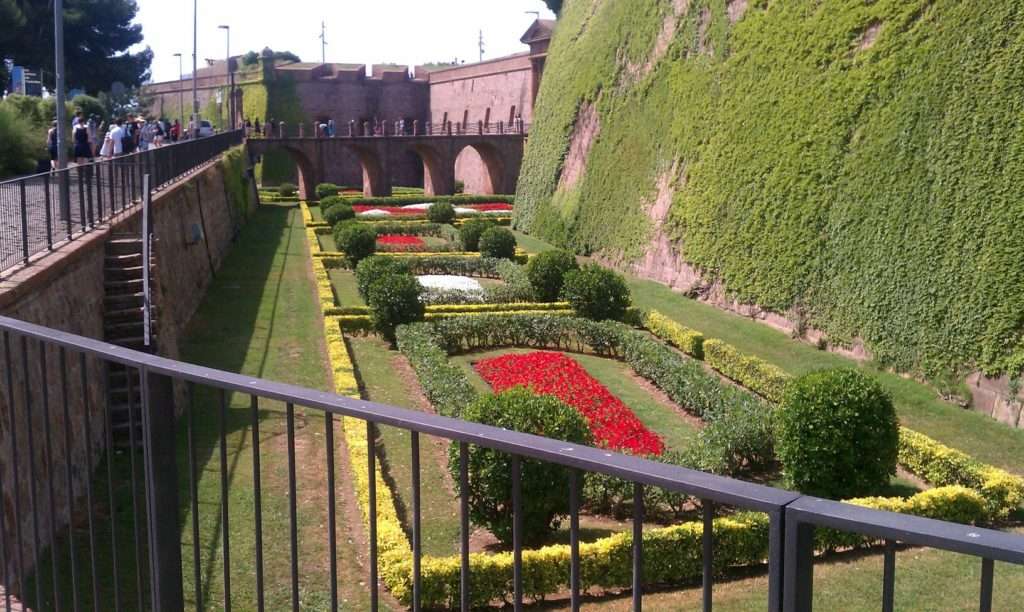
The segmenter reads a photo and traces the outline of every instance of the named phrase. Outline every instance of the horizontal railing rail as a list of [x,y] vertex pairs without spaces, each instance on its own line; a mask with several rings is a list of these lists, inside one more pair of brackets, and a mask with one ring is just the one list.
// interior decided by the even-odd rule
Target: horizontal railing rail
[[171,144],[114,158],[71,166],[65,169],[22,177],[0,182],[0,274],[18,265],[28,265],[33,257],[81,236],[107,221],[114,215],[136,206],[142,199],[142,175],[151,175],[151,191],[156,192],[219,155],[232,146],[241,144],[244,132],[238,130],[200,139]]
[[[498,450],[511,456],[512,544],[511,599],[516,609],[523,608],[524,590],[521,460],[542,461],[569,469],[569,557],[567,581],[572,609],[581,606],[580,503],[577,486],[585,473],[611,475],[632,483],[634,500],[631,548],[633,610],[641,609],[644,592],[644,487],[658,487],[699,499],[703,524],[701,547],[704,610],[711,610],[715,567],[714,517],[719,506],[767,513],[769,520],[766,550],[769,584],[767,610],[809,610],[813,578],[814,527],[848,530],[882,540],[956,551],[985,558],[991,594],[991,561],[1024,561],[1024,538],[1017,535],[867,509],[617,453],[422,412],[348,398],[325,392],[189,364],[0,316],[7,408],[3,430],[9,437],[11,471],[0,469],[0,488],[14,507],[15,525],[5,525],[0,513],[0,555],[5,591],[44,609],[77,609],[80,598],[98,602],[108,590],[114,594],[110,609],[147,608],[179,611],[185,603],[182,550],[192,553],[192,599],[201,610],[212,579],[201,571],[199,511],[219,516],[222,554],[212,558],[222,563],[223,607],[231,609],[231,577],[239,554],[255,554],[241,564],[252,569],[255,602],[238,605],[264,610],[269,586],[264,572],[263,501],[273,495],[290,500],[288,516],[291,608],[299,609],[300,581],[296,495],[295,408],[306,408],[306,428],[311,426],[310,410],[322,413],[327,497],[326,506],[331,609],[339,606],[334,424],[338,416],[364,422],[366,429],[366,465],[352,467],[367,478],[368,561],[370,608],[379,605],[377,455],[375,431],[385,425],[409,432],[411,445],[410,572],[412,609],[419,610],[423,591],[420,482],[420,435],[429,435],[457,442],[458,492],[468,491],[467,459],[470,446]],[[252,454],[252,515],[255,549],[232,549],[227,432],[230,395],[248,397],[244,426]],[[109,451],[111,418],[94,374],[123,368],[137,373],[142,386],[130,409],[130,476],[118,475]],[[270,491],[261,477],[260,406],[271,400],[287,407],[288,492]],[[197,483],[200,466],[207,477],[216,472],[196,459],[196,418],[214,419],[220,478],[219,503],[199,502]],[[468,498],[459,493],[459,607],[468,610],[472,601]],[[102,459],[88,462],[84,474],[104,468],[106,492],[95,490],[89,478],[74,484],[70,459],[76,444],[88,446],[100,440],[102,449],[78,449],[78,455]],[[39,516],[50,515],[41,525],[70,525],[77,514],[87,516],[88,538],[71,531],[58,551],[54,534],[41,529]],[[85,492],[60,512],[54,510],[53,484]],[[175,412],[182,413],[188,447],[183,460],[175,444]],[[94,512],[94,496],[108,494],[112,503],[109,518]],[[130,533],[134,543],[128,559],[117,557],[117,539]],[[116,488],[128,486],[131,501],[119,510],[113,502]],[[217,400],[199,409],[193,399],[200,388]],[[178,461],[188,481],[186,499],[179,500]],[[68,465],[62,470],[51,449],[62,445]],[[180,525],[179,502],[190,509],[191,525]],[[59,407],[65,415],[50,430],[49,410]],[[96,538],[109,520],[109,549]],[[186,404],[174,410],[181,386],[188,387]],[[65,561],[39,565],[47,550]],[[35,581],[25,581],[35,568]]]
[[406,122],[391,121],[358,123],[354,122],[334,126],[333,131],[327,124],[278,122],[261,126],[259,130],[247,127],[247,136],[254,138],[286,139],[291,138],[356,138],[379,137],[425,137],[478,136],[527,136],[530,126],[521,120],[510,122],[485,123],[481,121],[463,124],[450,122],[443,124],[427,122],[423,124],[417,120]]

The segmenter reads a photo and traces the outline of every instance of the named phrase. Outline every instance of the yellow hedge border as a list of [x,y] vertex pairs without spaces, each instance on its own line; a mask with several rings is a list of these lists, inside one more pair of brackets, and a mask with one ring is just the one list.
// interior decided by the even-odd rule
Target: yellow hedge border
[[[961,452],[946,447],[920,434],[901,428],[901,462],[914,463],[904,457],[916,457],[921,471],[952,482],[907,498],[866,498],[847,501],[867,507],[969,523],[1010,512],[1009,504],[1024,501],[1024,480],[1006,472],[974,461]],[[693,520],[676,526],[646,530],[643,537],[649,561],[645,568],[646,582],[675,582],[699,576],[702,524]],[[411,549],[395,507],[394,497],[379,468],[375,474],[377,496],[378,546],[381,579],[395,597],[406,604],[411,599]],[[745,513],[732,517],[714,519],[717,568],[761,563],[767,554],[767,521],[763,515]],[[625,532],[580,545],[583,588],[594,586],[612,587],[630,586],[631,533]],[[559,545],[523,551],[524,591],[534,599],[568,587],[569,546]],[[470,555],[470,565],[473,603],[478,606],[511,594],[512,556],[508,553]],[[423,558],[421,571],[424,606],[452,606],[459,596],[459,555]],[[361,315],[329,316],[324,317],[327,345],[337,394],[360,399],[352,359],[343,337],[342,326]],[[345,416],[342,420],[363,521],[369,523],[368,473],[357,468],[367,464],[368,444],[365,421]],[[823,549],[872,543],[863,536],[818,529],[817,544]],[[334,309],[334,294],[322,265],[312,257],[321,304],[329,299]],[[943,460],[952,467],[942,472],[924,468],[929,462]],[[311,251],[320,251],[314,231],[306,227]],[[981,492],[960,482],[980,477]],[[304,202],[303,219],[310,218]],[[459,315],[467,313],[435,313]]]

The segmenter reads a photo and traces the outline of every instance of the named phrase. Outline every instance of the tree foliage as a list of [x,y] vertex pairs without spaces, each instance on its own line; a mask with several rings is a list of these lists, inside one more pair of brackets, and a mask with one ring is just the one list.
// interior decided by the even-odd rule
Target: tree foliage
[[[140,86],[148,77],[153,55],[149,48],[133,53],[128,52],[129,48],[143,41],[141,25],[133,23],[139,9],[135,0],[64,0],[64,32],[66,77],[69,87],[80,87],[92,93],[108,90],[115,81],[130,87]],[[42,69],[43,84],[52,89],[54,85],[54,36],[52,2],[18,2],[14,0],[0,0],[0,50],[17,64]]]

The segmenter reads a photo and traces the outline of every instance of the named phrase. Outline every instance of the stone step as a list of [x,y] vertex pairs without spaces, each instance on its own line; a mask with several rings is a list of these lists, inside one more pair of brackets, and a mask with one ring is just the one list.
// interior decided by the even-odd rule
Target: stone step
[[140,291],[135,293],[129,293],[114,295],[106,295],[104,298],[105,304],[115,304],[121,307],[118,309],[128,308],[133,305],[137,305],[141,309],[146,295]]

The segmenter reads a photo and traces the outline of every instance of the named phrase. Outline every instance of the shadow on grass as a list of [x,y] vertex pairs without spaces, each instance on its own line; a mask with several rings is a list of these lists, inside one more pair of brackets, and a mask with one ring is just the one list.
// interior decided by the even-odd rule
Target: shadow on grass
[[[93,530],[90,536],[86,499],[77,499],[71,529],[65,529],[55,537],[54,550],[46,551],[26,586],[25,603],[36,610],[80,608],[86,610],[115,609],[133,610],[146,609],[150,598],[147,534],[144,519],[136,525],[133,516],[146,517],[142,454],[124,449],[103,456],[93,477]],[[274,260],[289,249],[291,234],[286,232],[291,206],[260,206],[229,253],[182,338],[182,360],[232,372],[247,372],[259,377],[264,372],[282,290],[283,260],[275,271]],[[209,465],[219,472],[220,416],[220,393],[201,386],[194,393],[195,458],[197,473]],[[234,481],[236,469],[250,436],[244,434],[253,426],[247,398],[230,398],[225,429],[229,440],[227,472],[229,490]],[[179,421],[177,436],[180,527],[184,536],[182,556],[191,567],[191,525],[184,521],[192,503],[189,481],[187,424],[184,415]],[[217,516],[214,532],[207,535],[208,546],[200,551],[204,600],[208,602],[212,576],[220,575],[216,563],[220,558],[221,529],[219,507],[206,511]],[[261,443],[283,432],[283,426],[261,431]],[[279,413],[261,408],[259,416],[261,422]],[[113,487],[108,479],[107,458],[112,458]],[[35,580],[41,580],[42,600],[35,597]],[[257,329],[264,338],[262,345],[252,346]],[[132,495],[132,460],[135,464],[136,496]],[[270,311],[260,309],[268,300]],[[172,300],[174,295],[163,295],[163,299]],[[100,601],[94,601],[94,588]],[[72,546],[75,562],[72,568]]]

